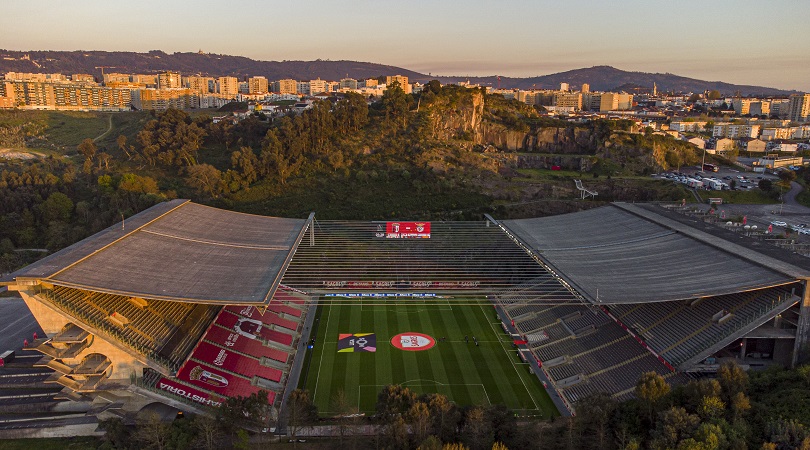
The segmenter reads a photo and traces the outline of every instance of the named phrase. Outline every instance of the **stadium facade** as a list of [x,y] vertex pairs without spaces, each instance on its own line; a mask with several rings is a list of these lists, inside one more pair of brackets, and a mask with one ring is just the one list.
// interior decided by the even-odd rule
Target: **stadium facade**
[[181,408],[216,406],[225,398],[265,391],[278,413],[288,392],[296,387],[318,301],[351,302],[357,297],[393,301],[488,298],[501,317],[504,330],[514,336],[518,354],[532,365],[566,414],[586,395],[602,391],[623,399],[631,396],[638,375],[653,370],[673,383],[687,382],[690,373],[712,371],[724,357],[751,366],[794,365],[807,358],[810,260],[676,213],[660,205],[615,204],[578,213],[533,219],[469,222],[351,222],[263,217],[221,210],[178,199],[157,205],[0,280],[2,284],[19,292],[46,334],[28,347],[43,354],[38,364],[55,370],[49,381],[63,385],[63,396],[75,400],[104,398],[111,404],[159,401]]

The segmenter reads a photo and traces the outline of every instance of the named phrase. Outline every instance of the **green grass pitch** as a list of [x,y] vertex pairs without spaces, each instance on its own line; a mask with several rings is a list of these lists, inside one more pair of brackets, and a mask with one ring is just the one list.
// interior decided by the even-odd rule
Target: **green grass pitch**
[[[354,305],[319,305],[315,349],[308,350],[307,361],[299,386],[309,390],[322,415],[329,416],[332,399],[342,390],[350,405],[356,405],[359,411],[369,414],[374,413],[377,395],[386,384],[400,384],[420,393],[439,392],[461,406],[503,404],[520,415],[549,417],[558,414],[539,380],[529,372],[529,365],[520,360],[510,338],[502,329],[494,309],[485,300],[479,305],[428,305],[409,300],[407,304],[380,305],[381,301],[358,301]],[[377,352],[337,353],[337,340],[340,333],[376,333]],[[405,332],[425,333],[438,341],[433,348],[422,351],[405,351],[395,348],[391,343],[392,337]],[[480,341],[477,348],[473,342],[473,335]],[[469,336],[469,342],[465,342],[465,335]]]

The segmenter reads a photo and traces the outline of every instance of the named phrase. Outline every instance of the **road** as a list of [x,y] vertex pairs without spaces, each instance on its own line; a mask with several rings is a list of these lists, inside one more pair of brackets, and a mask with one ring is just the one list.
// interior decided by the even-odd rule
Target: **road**
[[798,182],[793,181],[791,184],[791,188],[788,192],[783,195],[783,201],[785,205],[789,205],[807,209],[810,212],[810,208],[807,208],[799,204],[796,199],[797,195],[804,189]]

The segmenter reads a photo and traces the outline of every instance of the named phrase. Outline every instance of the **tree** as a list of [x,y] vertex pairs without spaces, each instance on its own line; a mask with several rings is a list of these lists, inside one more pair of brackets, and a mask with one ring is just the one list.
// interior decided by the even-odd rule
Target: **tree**
[[134,434],[135,439],[144,445],[144,448],[151,449],[162,450],[167,447],[170,436],[170,426],[162,421],[161,417],[156,413],[150,412],[140,416],[137,420],[136,430]]
[[344,437],[353,431],[359,420],[359,412],[357,407],[350,404],[344,390],[341,389],[332,396],[330,403],[330,409],[335,414],[334,421],[335,419],[339,438],[339,445],[342,446]]
[[653,433],[655,442],[664,448],[675,448],[681,440],[690,437],[700,422],[700,418],[696,415],[688,413],[684,408],[677,407],[673,407],[661,413]]
[[258,179],[258,173],[259,163],[258,159],[251,148],[242,146],[239,150],[232,153],[231,158],[232,167],[238,172],[238,181],[243,189],[247,188]]
[[129,152],[134,149],[131,146],[127,147],[127,139],[125,135],[119,135],[117,139],[116,138],[116,143],[121,151],[125,153],[128,160],[132,160],[133,154]]
[[416,401],[416,394],[412,392],[409,388],[398,385],[388,385],[382,389],[378,396],[376,407],[378,417],[384,421],[388,421],[393,418],[405,415]]
[[442,450],[470,450],[468,447],[460,443],[447,443],[449,444],[445,444],[442,448]]
[[312,401],[308,390],[294,389],[288,397],[285,412],[287,423],[288,431],[291,437],[295,438],[297,434],[302,428],[315,422],[318,416],[317,412],[317,408]]
[[609,423],[617,406],[617,401],[607,394],[595,394],[583,399],[578,403],[577,412],[578,413],[577,420],[584,426],[595,433],[598,444],[597,448],[604,448],[606,445],[606,440]]
[[471,450],[483,450],[491,447],[494,441],[491,424],[486,418],[484,408],[477,406],[469,409],[465,415],[465,421],[462,433],[462,438]]
[[221,430],[216,420],[210,416],[204,415],[199,415],[194,418],[194,426],[197,433],[197,445],[207,450],[213,450],[219,447],[219,443],[222,437]]
[[124,191],[138,193],[158,193],[159,189],[156,180],[147,176],[141,176],[131,173],[124,173],[121,178],[118,184],[118,189]]
[[432,421],[431,433],[435,435],[444,442],[450,442],[456,440],[456,434],[461,417],[461,415],[454,403],[450,402],[446,396],[438,393],[426,394],[424,401],[430,410]]
[[749,398],[742,392],[737,392],[732,396],[730,404],[733,416],[732,415],[732,420],[736,422],[737,420],[751,409],[751,404]]
[[383,95],[381,101],[385,115],[386,121],[390,121],[394,123],[399,127],[404,129],[407,125],[408,116],[407,115],[413,101],[411,97],[407,95],[398,82],[396,81],[387,86],[386,90]]
[[785,188],[789,190],[791,182],[795,181],[796,177],[796,173],[791,170],[781,170],[778,175],[780,179],[781,183]]
[[93,161],[97,151],[97,148],[93,140],[89,138],[85,138],[77,147],[77,150],[88,160]]
[[649,420],[653,422],[653,414],[663,398],[670,392],[670,387],[666,382],[663,377],[655,372],[648,372],[641,375],[636,385],[635,392],[637,398],[647,407]]
[[417,450],[442,450],[442,442],[435,436],[432,435],[427,437],[424,441],[421,442],[417,448]]
[[187,168],[187,175],[186,180],[188,184],[202,194],[207,194],[216,199],[224,190],[224,184],[222,180],[222,173],[214,167],[208,164],[197,164]]
[[416,401],[411,407],[406,415],[406,419],[411,428],[411,432],[417,442],[421,442],[426,439],[430,430],[431,419],[429,409],[427,404],[421,401]]
[[131,438],[131,433],[129,429],[120,418],[110,418],[110,419],[99,420],[99,428],[105,431],[104,440],[106,444],[113,448],[120,449],[128,448]]
[[748,385],[748,375],[742,368],[733,361],[729,361],[720,366],[717,373],[718,380],[722,389],[722,396],[725,401],[730,401],[734,395],[740,392],[745,393]]
[[222,404],[216,411],[216,419],[224,431],[234,434],[239,430],[252,429],[259,429],[264,427],[269,419],[269,412],[268,392],[261,390],[246,397],[238,396],[225,399]]
[[383,426],[382,437],[385,443],[385,448],[393,450],[407,450],[409,447],[409,440],[407,424],[402,417],[395,417]]
[[701,418],[706,419],[716,419],[722,417],[725,411],[726,405],[718,396],[704,396],[697,410],[697,411]]
[[39,209],[44,223],[48,223],[54,221],[69,222],[74,206],[73,201],[66,195],[60,192],[54,192],[42,203],[40,204]]
[[758,182],[758,188],[764,192],[770,192],[773,188],[773,184],[771,180],[767,179],[763,179]]

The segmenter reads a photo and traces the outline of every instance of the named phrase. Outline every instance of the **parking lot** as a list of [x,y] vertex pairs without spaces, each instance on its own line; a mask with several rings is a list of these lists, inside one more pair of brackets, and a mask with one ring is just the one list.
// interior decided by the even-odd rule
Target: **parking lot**
[[769,180],[773,182],[778,181],[778,177],[770,173],[762,173],[746,172],[739,168],[731,167],[719,167],[718,172],[703,171],[700,166],[685,166],[680,168],[680,171],[671,171],[653,175],[653,178],[665,179],[684,184],[691,188],[712,190],[725,189],[750,190],[758,187],[760,181],[764,179]]

